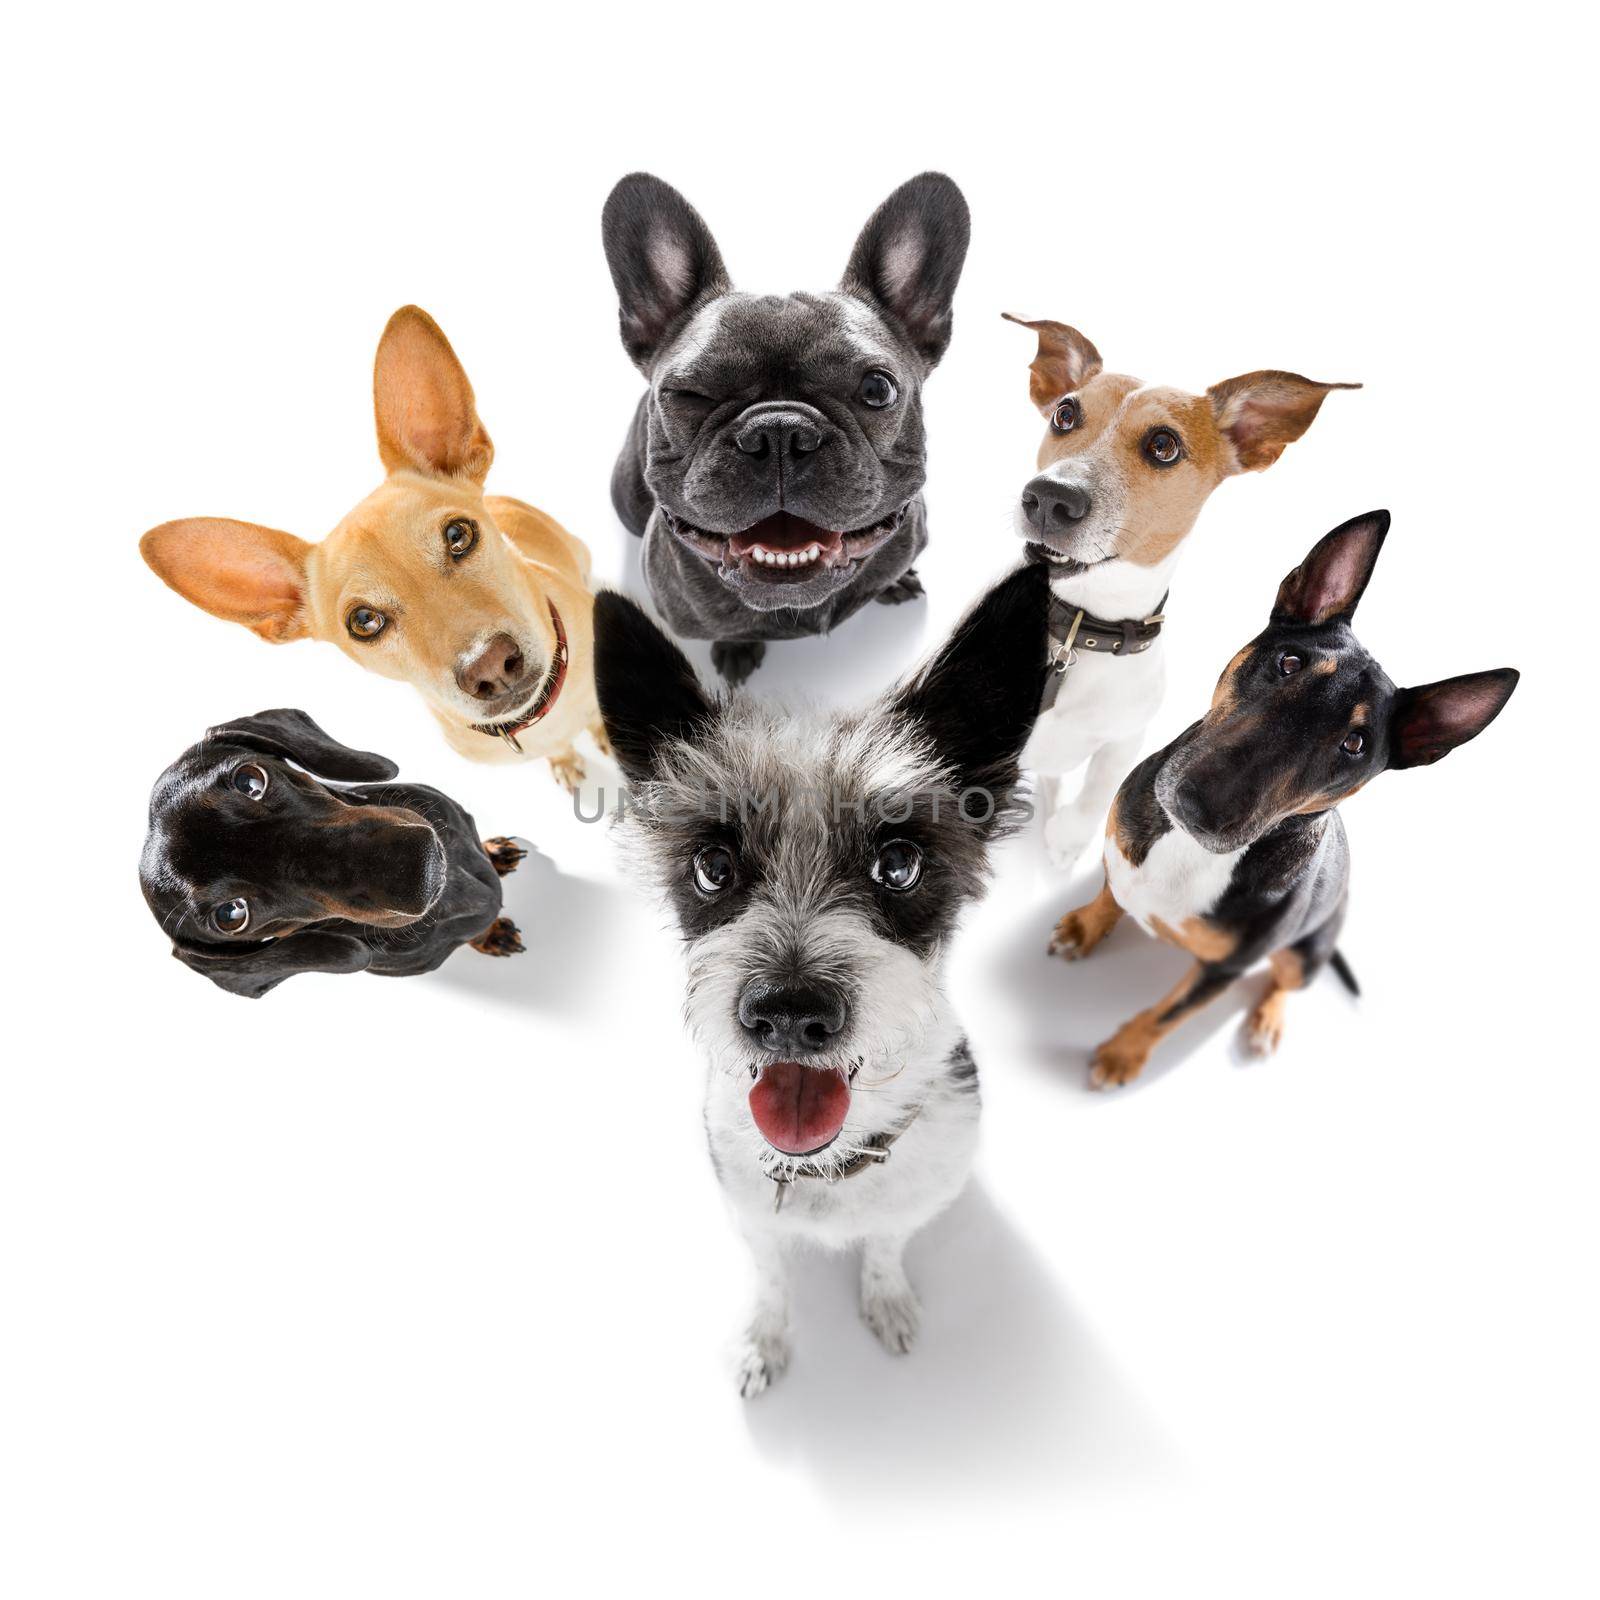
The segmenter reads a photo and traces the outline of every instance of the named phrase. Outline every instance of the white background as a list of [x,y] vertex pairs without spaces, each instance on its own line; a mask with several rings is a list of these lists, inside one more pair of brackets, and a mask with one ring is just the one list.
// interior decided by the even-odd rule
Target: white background
[[[506,10],[285,5],[64,11],[9,26],[6,75],[6,361],[8,1054],[0,1113],[0,1584],[10,1596],[489,1596],[623,1591],[933,1593],[1593,1594],[1596,1384],[1592,819],[1593,361],[1591,39],[1574,8],[1116,9],[990,7],[948,32],[931,7]],[[742,1404],[723,1364],[747,1285],[703,1150],[674,937],[540,768],[473,768],[449,752],[415,698],[313,643],[274,649],[183,604],[141,565],[137,535],[175,515],[236,515],[318,538],[377,481],[369,365],[387,314],[413,299],[438,317],[467,366],[499,453],[489,486],[545,506],[591,544],[603,576],[636,585],[637,548],[612,517],[606,480],[640,383],[620,349],[597,221],[610,182],[643,165],[679,184],[708,219],[741,286],[827,286],[872,206],[923,167],[956,175],[975,217],[951,352],[930,386],[928,604],[860,616],[832,640],[773,648],[758,688],[843,702],[878,692],[1018,553],[1009,516],[1040,434],[1025,388],[1031,340],[1001,310],[1077,323],[1120,371],[1195,387],[1262,365],[1354,381],[1272,471],[1219,489],[1177,575],[1163,740],[1198,714],[1223,663],[1262,624],[1279,577],[1333,524],[1378,504],[1395,514],[1359,633],[1401,683],[1513,663],[1525,679],[1498,725],[1438,768],[1387,776],[1346,808],[1356,882],[1345,947],[1367,990],[1355,1004],[1329,979],[1294,1000],[1280,1057],[1246,1066],[1233,1043],[1247,992],[1189,1024],[1133,1092],[1090,1096],[1086,1052],[1181,969],[1127,924],[1087,968],[1046,962],[1047,929],[1093,885],[1052,875],[1033,836],[1010,845],[950,964],[986,1088],[985,1139],[972,1191],[912,1252],[927,1315],[921,1348],[893,1361],[857,1323],[844,1261],[802,1271],[795,1365],[771,1396]],[[530,953],[500,964],[465,951],[427,979],[300,977],[254,1005],[219,992],[171,959],[135,885],[149,784],[210,722],[292,704],[540,849],[508,887]]]

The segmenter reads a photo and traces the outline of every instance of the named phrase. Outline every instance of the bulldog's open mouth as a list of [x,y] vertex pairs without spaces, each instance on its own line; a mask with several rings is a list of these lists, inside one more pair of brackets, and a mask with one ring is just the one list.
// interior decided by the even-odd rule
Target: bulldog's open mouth
[[739,532],[721,533],[698,528],[662,505],[661,510],[668,527],[680,541],[704,559],[718,564],[724,578],[737,574],[763,582],[803,582],[823,572],[845,568],[870,556],[893,536],[905,515],[905,506],[866,528],[852,531],[832,531],[782,510]]
[[549,608],[555,634],[555,646],[549,667],[537,693],[527,708],[509,720],[490,724],[471,724],[474,730],[492,737],[501,737],[519,754],[523,752],[516,736],[542,719],[554,705],[564,685],[568,667],[569,651],[563,622],[552,601]]
[[759,1074],[747,1097],[752,1118],[765,1140],[784,1155],[812,1156],[831,1145],[840,1133],[851,1105],[850,1079],[844,1070],[814,1067],[791,1061],[776,1061],[751,1069]]
[[1115,558],[1105,557],[1090,561],[1083,561],[1054,550],[1041,543],[1029,541],[1026,546],[1026,555],[1028,560],[1048,566],[1052,571],[1064,576],[1076,575],[1093,569]]

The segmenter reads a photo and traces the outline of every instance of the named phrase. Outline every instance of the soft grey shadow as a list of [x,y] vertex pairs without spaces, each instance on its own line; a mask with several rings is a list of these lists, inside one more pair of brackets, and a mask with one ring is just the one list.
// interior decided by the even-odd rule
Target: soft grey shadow
[[907,1266],[925,1309],[919,1342],[905,1357],[887,1354],[857,1317],[855,1255],[803,1256],[794,1263],[794,1353],[790,1368],[774,1388],[746,1406],[747,1424],[758,1451],[773,1461],[804,1466],[824,1493],[838,1498],[970,1495],[978,1489],[1044,1494],[1068,1485],[1100,1488],[1184,1476],[1184,1462],[1164,1427],[1140,1399],[1032,1252],[980,1185],[971,1185],[953,1207],[913,1242]]
[[591,1015],[597,986],[607,978],[606,941],[626,903],[625,895],[608,883],[561,873],[551,859],[519,838],[529,855],[503,882],[504,914],[518,926],[525,948],[521,954],[495,959],[463,946],[434,974],[434,979],[483,999],[520,1007],[544,1014]]

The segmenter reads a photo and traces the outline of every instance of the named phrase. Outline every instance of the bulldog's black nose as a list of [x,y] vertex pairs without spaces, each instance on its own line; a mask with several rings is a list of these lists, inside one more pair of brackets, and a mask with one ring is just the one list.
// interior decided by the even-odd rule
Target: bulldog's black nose
[[742,421],[734,434],[734,442],[742,453],[753,457],[780,456],[803,456],[815,452],[823,442],[821,432],[811,419],[799,410],[772,409],[758,412]]
[[832,988],[757,979],[744,986],[737,1009],[741,1026],[759,1047],[785,1059],[825,1051],[846,1026],[849,1011],[844,996]]
[[1064,483],[1048,474],[1041,474],[1028,483],[1021,496],[1021,505],[1028,524],[1041,534],[1065,532],[1083,519],[1090,511],[1091,501],[1088,492],[1076,484]]

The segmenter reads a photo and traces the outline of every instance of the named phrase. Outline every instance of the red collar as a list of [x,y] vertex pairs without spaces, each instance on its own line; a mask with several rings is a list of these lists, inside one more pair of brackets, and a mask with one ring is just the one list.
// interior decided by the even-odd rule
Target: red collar
[[514,722],[491,724],[473,724],[473,729],[488,736],[502,738],[519,754],[524,753],[515,735],[525,731],[543,718],[553,706],[563,688],[568,668],[568,644],[562,620],[553,602],[548,603],[556,641],[551,675],[527,716]]

